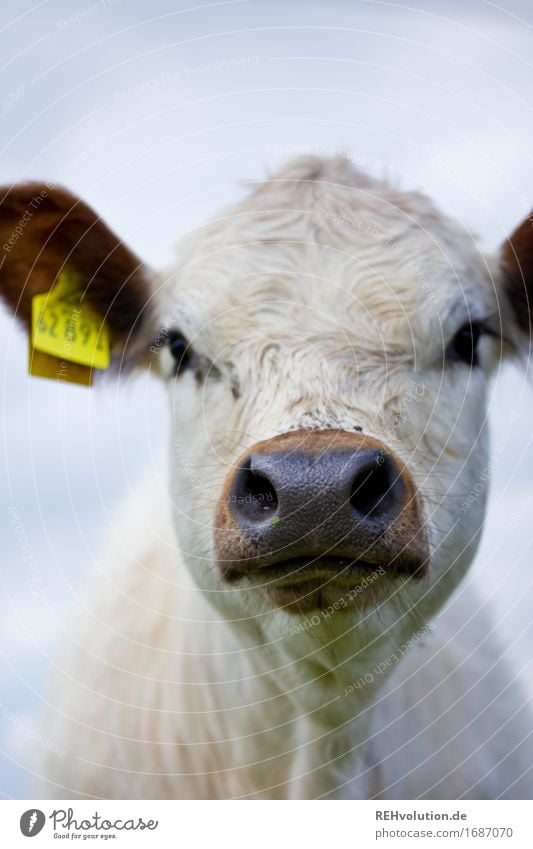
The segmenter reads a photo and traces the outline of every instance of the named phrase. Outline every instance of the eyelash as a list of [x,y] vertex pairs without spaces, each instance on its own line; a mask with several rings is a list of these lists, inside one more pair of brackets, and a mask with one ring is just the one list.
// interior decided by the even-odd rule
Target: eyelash
[[181,375],[186,369],[194,363],[194,353],[190,345],[183,335],[177,331],[170,331],[168,337],[168,346],[171,354],[175,361],[175,368],[174,375]]
[[493,330],[482,321],[472,321],[464,324],[457,332],[449,344],[446,350],[446,358],[450,361],[461,362],[472,368],[479,367],[478,343],[482,336],[491,336],[495,338],[500,338],[498,333]]
[[449,345],[446,353],[449,360],[465,363],[471,367],[475,367],[479,365],[479,361],[477,348],[479,340],[483,333],[484,328],[480,323],[472,322],[462,326],[452,339]]

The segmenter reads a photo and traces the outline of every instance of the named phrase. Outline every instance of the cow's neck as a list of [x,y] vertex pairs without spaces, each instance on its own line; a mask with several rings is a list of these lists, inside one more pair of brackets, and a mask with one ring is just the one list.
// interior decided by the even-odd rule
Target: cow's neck
[[[202,614],[206,623],[201,643],[197,643],[198,659],[192,666],[193,674],[212,691],[208,702],[214,707],[208,723],[217,725],[217,739],[228,741],[220,744],[220,761],[235,766],[220,781],[232,789],[230,795],[253,795],[261,789],[266,797],[285,796],[365,796],[372,771],[365,763],[377,718],[375,704],[379,693],[396,664],[398,649],[412,633],[412,622],[391,633],[377,617],[371,617],[354,628],[346,615],[328,619],[318,616],[307,621],[294,617],[246,617],[234,615],[224,618],[206,602]],[[231,662],[217,663],[220,652],[231,655]],[[197,704],[188,706],[201,711],[205,690]]]

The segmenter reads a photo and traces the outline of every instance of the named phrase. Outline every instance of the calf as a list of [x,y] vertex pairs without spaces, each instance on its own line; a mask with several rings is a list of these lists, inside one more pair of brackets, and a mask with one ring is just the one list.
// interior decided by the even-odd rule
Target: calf
[[61,662],[46,731],[67,753],[46,763],[42,795],[137,798],[529,798],[532,793],[532,719],[525,696],[498,647],[469,587],[459,586],[479,544],[487,488],[479,483],[489,457],[486,421],[488,379],[503,357],[527,352],[530,336],[533,259],[532,223],[527,219],[495,256],[482,256],[471,236],[419,193],[405,192],[355,171],[347,159],[302,158],[292,162],[190,238],[177,264],[158,273],[143,265],[82,200],[51,184],[15,186],[4,192],[0,208],[0,287],[5,302],[29,325],[33,297],[50,292],[65,270],[78,281],[77,300],[98,315],[110,338],[112,361],[117,368],[149,368],[167,383],[171,408],[170,496],[154,492],[123,532],[130,554],[112,554],[87,592],[84,615],[77,616],[75,648]]

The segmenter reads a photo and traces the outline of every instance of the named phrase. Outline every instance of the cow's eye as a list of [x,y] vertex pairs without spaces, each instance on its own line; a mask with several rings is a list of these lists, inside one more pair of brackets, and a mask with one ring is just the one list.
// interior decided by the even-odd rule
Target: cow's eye
[[484,329],[482,325],[474,322],[463,325],[453,338],[447,350],[447,358],[451,360],[463,362],[472,367],[479,365],[478,352],[478,343]]
[[193,351],[190,345],[183,335],[177,331],[170,331],[168,337],[168,344],[170,352],[175,361],[175,374],[178,375],[185,371],[189,365],[193,363]]

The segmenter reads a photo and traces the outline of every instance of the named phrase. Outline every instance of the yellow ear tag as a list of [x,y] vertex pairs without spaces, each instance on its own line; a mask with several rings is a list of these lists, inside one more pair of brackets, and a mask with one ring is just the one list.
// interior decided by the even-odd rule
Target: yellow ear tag
[[84,366],[49,355],[35,349],[30,344],[28,355],[29,373],[33,376],[51,379],[84,385],[91,386],[93,381],[93,370],[86,366]]
[[91,385],[93,368],[106,369],[110,363],[110,347],[108,329],[102,318],[88,305],[81,300],[81,295],[76,276],[65,269],[59,276],[52,290],[48,293],[34,296],[32,302],[32,319],[29,374]]

